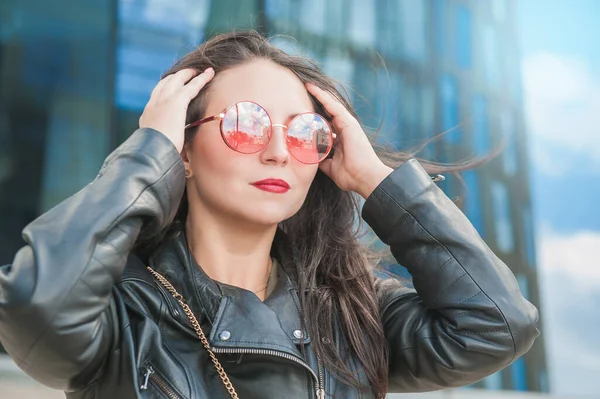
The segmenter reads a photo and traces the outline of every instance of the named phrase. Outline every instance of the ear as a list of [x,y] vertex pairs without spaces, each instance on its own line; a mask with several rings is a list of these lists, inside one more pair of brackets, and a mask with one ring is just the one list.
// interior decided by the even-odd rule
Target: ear
[[188,145],[184,144],[183,148],[180,154],[181,157],[183,161],[185,169],[185,175],[186,179],[192,177],[193,175],[193,171],[192,166],[190,160],[191,159],[189,155],[189,149]]

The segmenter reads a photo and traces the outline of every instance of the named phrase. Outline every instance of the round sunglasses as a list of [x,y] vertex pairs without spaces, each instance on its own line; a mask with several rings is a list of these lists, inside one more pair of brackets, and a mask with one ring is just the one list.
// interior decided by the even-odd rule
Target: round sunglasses
[[301,113],[293,118],[288,125],[274,124],[265,109],[257,103],[249,101],[243,101],[232,105],[220,113],[186,125],[185,130],[215,120],[220,120],[220,129],[223,140],[232,150],[246,154],[257,153],[265,148],[270,139],[273,127],[280,127],[286,130],[286,144],[291,155],[300,162],[306,164],[317,164],[326,158],[330,152],[336,136],[333,132],[329,123],[323,116],[312,112]]

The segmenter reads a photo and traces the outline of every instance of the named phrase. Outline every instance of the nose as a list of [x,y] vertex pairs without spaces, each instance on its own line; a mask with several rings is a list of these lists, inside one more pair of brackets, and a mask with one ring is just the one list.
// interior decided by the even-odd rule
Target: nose
[[261,153],[261,160],[263,163],[278,164],[286,164],[289,162],[290,156],[287,146],[286,140],[287,134],[287,128],[285,125],[277,124],[273,124],[271,128],[271,135],[269,141]]

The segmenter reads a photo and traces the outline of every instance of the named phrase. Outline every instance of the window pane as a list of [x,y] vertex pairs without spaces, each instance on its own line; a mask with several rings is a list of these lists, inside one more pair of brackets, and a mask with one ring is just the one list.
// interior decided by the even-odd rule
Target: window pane
[[145,106],[152,90],[159,80],[161,73],[171,66],[178,57],[187,48],[197,44],[202,40],[204,28],[209,12],[210,0],[193,1],[189,0],[174,2],[163,0],[146,1],[142,0],[119,0],[117,54],[115,102],[118,107],[123,109],[140,110]]
[[482,237],[484,236],[484,226],[483,215],[481,207],[481,200],[479,180],[479,176],[474,170],[468,170],[468,171],[461,173],[467,187],[467,191],[464,197],[464,207],[466,215]]
[[526,372],[525,361],[524,357],[519,357],[511,366],[511,371],[513,382],[513,389],[519,391],[528,391],[528,386],[526,376]]
[[[328,35],[339,37],[343,37],[346,33],[350,10],[345,4],[344,0],[329,0],[325,2],[327,20],[326,18],[326,30]],[[270,0],[273,1],[281,1],[279,0]]]
[[400,47],[401,41],[399,24],[398,21],[401,20],[399,5],[396,1],[388,0],[381,0],[377,2],[375,15],[376,25],[376,48],[386,59],[397,59],[401,54]]
[[530,207],[523,208],[522,214],[524,230],[525,237],[526,255],[527,261],[530,267],[535,268],[536,264],[535,243],[533,229],[533,222]]
[[491,85],[496,86],[499,82],[499,76],[500,72],[499,67],[499,56],[497,35],[495,29],[491,26],[488,25],[483,28],[482,35],[481,51],[483,55],[484,70],[486,81]]
[[503,166],[505,174],[512,176],[517,172],[517,148],[515,140],[515,130],[513,115],[508,111],[506,110],[500,113],[500,127],[501,137],[507,140],[507,146],[502,155],[503,159]]
[[483,384],[486,389],[491,390],[501,390],[503,389],[502,382],[502,376],[501,372],[496,372],[485,379],[483,380]]
[[422,60],[426,58],[428,53],[427,38],[428,31],[426,23],[426,8],[427,2],[419,0],[400,0],[399,4],[400,8],[401,17],[400,21],[401,33],[403,40],[404,54],[407,58],[417,60]]
[[446,141],[455,144],[459,142],[462,138],[462,133],[461,129],[458,125],[459,121],[458,87],[456,79],[450,75],[446,74],[441,77],[440,88],[441,114],[442,124],[442,132],[449,132],[444,135]]
[[473,149],[476,155],[482,156],[489,152],[490,148],[489,125],[487,105],[487,101],[484,96],[480,94],[476,94],[473,99],[472,104],[472,116]]
[[543,369],[539,371],[539,388],[541,392],[548,393],[550,390],[549,384],[548,377],[546,370]]
[[[434,90],[432,86],[423,86],[421,89],[421,124],[419,137],[423,140],[433,137],[437,132],[435,130],[435,107]],[[428,145],[423,154],[423,156],[428,159],[432,159],[433,155],[433,149],[434,145]]]
[[471,50],[472,46],[471,41],[472,22],[470,9],[465,6],[459,5],[456,8],[456,18],[455,25],[456,23],[455,47],[457,51],[456,56],[456,62],[459,67],[466,69],[471,67]]
[[388,71],[386,76],[386,70],[379,70],[379,80],[380,92],[376,94],[376,102],[378,110],[378,114],[381,119],[381,128],[377,140],[380,143],[390,145],[398,149],[400,140],[401,118],[402,109],[401,106],[401,99],[402,81],[400,75],[394,71]]
[[302,0],[300,8],[300,13],[302,28],[309,32],[317,34],[322,34],[325,30],[326,21],[325,16],[326,9],[325,8],[325,3],[321,0]]
[[329,56],[325,58],[324,65],[324,69],[327,74],[345,85],[352,85],[352,80],[354,73],[354,64],[353,60],[348,57],[334,56]]
[[436,51],[443,57],[447,56],[449,45],[448,47],[449,36],[447,20],[447,14],[446,10],[447,4],[445,0],[434,0],[433,5],[433,21],[435,44]]
[[519,273],[515,275],[521,292],[525,298],[529,300],[530,299],[529,290],[529,284],[527,276],[521,273]]
[[496,238],[496,242],[500,250],[507,253],[514,251],[514,241],[512,225],[512,221],[510,215],[510,207],[508,191],[505,185],[496,181],[491,184],[491,191],[493,204],[494,226]]
[[370,46],[375,43],[376,33],[376,27],[375,20],[376,16],[375,11],[375,5],[374,0],[352,0],[351,15],[350,36],[351,40],[361,45]]

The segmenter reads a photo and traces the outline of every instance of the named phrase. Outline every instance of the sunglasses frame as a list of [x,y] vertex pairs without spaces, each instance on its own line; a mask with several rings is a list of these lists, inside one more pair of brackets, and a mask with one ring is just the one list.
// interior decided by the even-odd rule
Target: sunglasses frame
[[[288,142],[288,135],[289,127],[282,124],[276,124],[272,122],[272,119],[267,110],[259,104],[253,101],[239,101],[224,109],[223,111],[215,115],[209,116],[197,121],[187,124],[184,128],[184,130],[201,125],[202,124],[216,120],[220,120],[220,133],[223,140],[228,147],[234,151],[243,154],[253,154],[262,151],[268,144],[272,136],[272,131],[274,127],[280,127],[285,130],[286,138],[286,147]],[[251,103],[261,108],[266,114],[269,120],[271,130],[268,140],[260,150],[248,153],[239,151],[231,146],[224,135],[223,124],[227,112],[228,110],[240,103]],[[311,163],[302,161],[295,156],[292,150],[288,146],[288,151],[298,162],[309,165],[310,164],[318,164],[328,157],[333,148],[334,141],[337,137],[336,133],[334,133],[330,123],[324,116],[314,112],[304,112],[294,116],[288,125],[292,125],[295,119],[303,115],[310,114],[320,116],[327,125],[329,129],[329,133],[331,137],[330,143],[324,157],[318,161]]]

